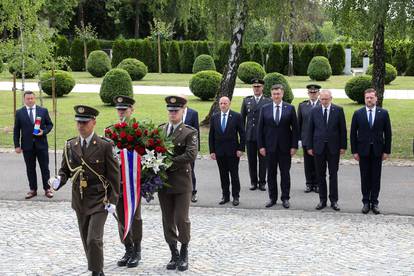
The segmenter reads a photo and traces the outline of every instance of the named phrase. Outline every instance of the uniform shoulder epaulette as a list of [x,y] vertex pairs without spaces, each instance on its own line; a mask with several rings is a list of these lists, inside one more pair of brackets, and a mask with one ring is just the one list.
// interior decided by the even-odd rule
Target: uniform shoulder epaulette
[[197,131],[196,128],[192,127],[193,126],[187,125],[185,123],[185,127],[189,129]]
[[159,127],[163,127],[168,123],[163,123],[159,125],[157,126]]
[[104,141],[110,143],[112,143],[112,140],[104,136],[97,136],[100,138]]
[[78,136],[74,136],[76,137],[73,137],[69,139],[66,140],[66,142],[69,142],[77,138],[78,138]]
[[309,102],[309,100],[305,100],[300,103],[305,103]]

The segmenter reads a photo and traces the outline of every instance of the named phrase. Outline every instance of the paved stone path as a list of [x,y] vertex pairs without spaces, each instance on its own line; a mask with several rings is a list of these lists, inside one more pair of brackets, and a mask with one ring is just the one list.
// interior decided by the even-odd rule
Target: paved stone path
[[[192,239],[190,245],[190,269],[184,275],[414,275],[414,217],[387,215],[371,215],[335,213],[313,213],[300,211],[199,208],[193,206],[190,211],[192,224]],[[85,258],[78,231],[75,214],[71,209],[69,202],[32,202],[0,201],[0,260],[0,275],[88,275]],[[178,273],[165,270],[165,265],[170,256],[168,248],[163,238],[159,207],[146,205],[143,208],[144,230],[142,261],[138,267],[130,269],[116,267],[116,259],[122,255],[122,247],[118,239],[114,217],[108,217],[104,235],[105,271],[106,275],[174,275]]]

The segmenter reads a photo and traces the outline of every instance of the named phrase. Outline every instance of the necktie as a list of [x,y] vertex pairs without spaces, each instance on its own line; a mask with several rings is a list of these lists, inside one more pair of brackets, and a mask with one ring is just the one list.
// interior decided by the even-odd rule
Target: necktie
[[258,97],[254,98],[256,99],[256,104],[259,102],[260,98]]
[[174,127],[171,123],[170,129],[168,135],[169,138],[173,133],[174,131]]
[[325,108],[324,110],[324,114],[323,115],[325,124],[327,125],[328,119],[328,108]]
[[34,124],[34,123],[33,108],[29,108],[29,117],[32,124]]
[[226,113],[224,113],[222,117],[221,126],[222,131],[224,132],[226,127]]
[[276,125],[278,125],[280,121],[280,117],[279,119],[280,115],[280,109],[278,104],[276,107],[276,115],[275,119]]
[[369,125],[371,129],[373,125],[372,111],[373,110],[369,109]]
[[81,146],[82,152],[83,156],[84,155],[86,151],[87,147],[87,143],[86,139],[83,139],[82,148]]

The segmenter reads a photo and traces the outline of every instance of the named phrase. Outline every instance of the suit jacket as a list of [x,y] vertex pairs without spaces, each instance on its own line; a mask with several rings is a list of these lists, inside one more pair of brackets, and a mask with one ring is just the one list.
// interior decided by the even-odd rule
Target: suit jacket
[[361,156],[368,156],[370,151],[370,146],[372,143],[375,156],[381,156],[383,153],[390,154],[391,152],[392,133],[390,120],[388,112],[384,109],[377,106],[375,116],[373,127],[370,129],[365,106],[358,110],[353,114],[350,133],[351,149],[353,154],[357,153]]
[[312,109],[309,124],[308,140],[306,142],[308,149],[313,149],[316,154],[322,154],[325,146],[325,142],[327,142],[329,151],[331,154],[337,153],[339,154],[340,149],[347,149],[347,132],[344,112],[342,107],[338,106],[331,103],[328,120],[328,124],[325,123],[323,117],[322,106]]
[[184,124],[188,125],[196,129],[198,134],[198,152],[200,149],[200,138],[199,121],[198,112],[195,110],[187,107],[187,112]]
[[30,120],[27,110],[26,105],[16,111],[14,130],[14,144],[15,148],[21,147],[23,151],[28,151],[33,150],[33,144],[35,144],[37,150],[47,150],[48,148],[47,134],[52,130],[53,124],[51,120],[47,109],[36,105],[36,117],[41,117],[41,123],[40,127],[43,131],[43,136],[37,136],[33,135],[34,124]]
[[273,116],[273,102],[263,106],[260,113],[257,135],[257,140],[258,148],[266,148],[266,151],[275,153],[278,148],[281,152],[289,153],[291,148],[298,148],[298,129],[296,113],[294,106],[285,102],[282,102],[282,109],[283,109],[278,126],[276,123]]
[[[76,137],[67,141],[66,146],[70,167],[73,169],[82,165],[81,157],[88,165],[99,174],[104,176],[109,182],[108,193],[108,201],[116,206],[119,196],[120,184],[120,179],[119,164],[113,151],[112,143],[94,134],[84,155],[82,154],[80,138]],[[72,184],[72,208],[76,211],[88,215],[100,212],[105,212],[103,201],[105,194],[105,190],[103,185],[96,175],[83,165],[85,170],[84,177],[87,181],[87,187],[83,189],[83,199],[81,198],[80,189],[80,176]],[[65,154],[63,154],[61,167],[58,174],[61,178],[61,183],[60,188],[67,183],[72,174],[66,161]]]
[[215,153],[218,157],[222,156],[235,157],[237,151],[245,151],[245,133],[241,115],[239,113],[229,110],[225,131],[223,132],[221,128],[221,111],[213,115],[210,120],[209,143],[210,153]]
[[302,142],[302,146],[307,148],[306,142],[309,138],[307,136],[309,132],[309,127],[310,115],[313,108],[320,106],[320,103],[318,99],[314,107],[312,107],[311,101],[310,100],[306,100],[299,104],[298,109],[298,118],[299,136],[299,140],[303,141]]
[[264,105],[273,101],[271,99],[262,95],[260,100],[257,104],[254,96],[249,96],[245,97],[242,103],[241,110],[241,114],[243,122],[245,126],[246,134],[246,141],[257,142],[257,127],[259,119],[260,111],[263,105]]
[[[173,164],[167,169],[168,183],[171,187],[164,188],[161,192],[171,193],[175,194],[192,192],[191,163],[195,161],[198,151],[197,149],[198,145],[198,135],[196,129],[183,123],[181,123],[174,131],[170,137],[174,145],[173,156],[172,158]],[[168,124],[163,125],[164,133],[167,134]]]

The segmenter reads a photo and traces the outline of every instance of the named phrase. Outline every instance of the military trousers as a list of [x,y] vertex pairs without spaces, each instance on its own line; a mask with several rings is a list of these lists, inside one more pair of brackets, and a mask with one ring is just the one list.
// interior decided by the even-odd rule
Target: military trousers
[[162,213],[162,219],[164,234],[165,239],[168,244],[174,243],[178,241],[183,244],[188,244],[190,240],[190,234],[191,224],[189,218],[189,208],[192,194],[191,192],[175,194],[162,191],[158,193],[160,205]]
[[118,202],[116,207],[116,211],[118,219],[118,230],[120,239],[123,244],[127,245],[140,244],[142,240],[142,228],[141,207],[141,203],[142,197],[140,200],[135,213],[130,230],[125,239],[123,239],[125,226],[124,203],[123,191],[121,187],[121,191]]
[[89,215],[86,215],[82,213],[76,212],[80,234],[87,259],[88,263],[88,270],[93,271],[99,272],[103,270],[103,264],[104,260],[103,253],[103,243],[104,227],[107,217],[108,212],[100,212]]

